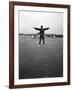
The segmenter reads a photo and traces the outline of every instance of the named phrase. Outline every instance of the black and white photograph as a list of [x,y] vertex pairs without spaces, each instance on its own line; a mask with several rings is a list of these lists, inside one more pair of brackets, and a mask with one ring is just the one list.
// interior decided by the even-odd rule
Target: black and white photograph
[[69,48],[70,42],[70,7],[69,5],[51,4],[37,3],[19,2],[10,2],[10,15],[9,13],[10,21],[10,56],[9,69],[10,67],[9,75],[10,81],[9,79],[10,88],[34,87],[49,86],[65,85],[69,85],[70,83],[70,46]]
[[18,19],[19,26],[18,24],[19,28],[18,26],[19,34],[19,79],[37,78],[42,78],[49,77],[47,78],[58,77],[63,77],[63,13],[61,12],[52,12],[36,11],[19,11],[18,14],[19,18],[18,16],[19,21]]

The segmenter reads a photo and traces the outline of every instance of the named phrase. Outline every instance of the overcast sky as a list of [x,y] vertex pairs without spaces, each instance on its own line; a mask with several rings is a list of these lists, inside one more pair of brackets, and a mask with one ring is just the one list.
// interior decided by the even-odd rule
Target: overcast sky
[[32,33],[36,33],[39,32],[32,28],[35,27],[40,28],[40,27],[42,24],[44,28],[45,28],[49,27],[50,29],[44,32],[48,34],[49,33],[63,34],[63,13],[51,12],[41,12],[27,11],[19,11],[19,33],[23,33],[28,34]]

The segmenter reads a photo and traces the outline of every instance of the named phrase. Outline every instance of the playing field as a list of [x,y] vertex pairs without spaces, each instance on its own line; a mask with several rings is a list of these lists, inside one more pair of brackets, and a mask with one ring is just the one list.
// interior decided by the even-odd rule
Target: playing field
[[26,37],[19,37],[19,79],[35,78],[41,78],[45,77],[43,78],[48,77],[50,78],[55,77],[62,77],[63,75],[63,38],[58,38],[52,39],[54,38],[49,38],[45,39],[45,46],[41,45],[42,46],[38,46],[39,41],[38,37],[37,39],[34,39]]

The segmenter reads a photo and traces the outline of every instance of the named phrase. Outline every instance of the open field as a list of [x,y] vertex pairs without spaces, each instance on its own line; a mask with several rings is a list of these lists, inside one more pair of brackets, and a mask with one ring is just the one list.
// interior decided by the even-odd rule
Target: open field
[[55,77],[62,77],[63,75],[63,38],[58,38],[52,39],[54,38],[49,38],[45,39],[45,46],[41,45],[42,46],[38,46],[39,40],[40,39],[34,39],[26,37],[25,38],[21,37],[19,37],[19,79],[39,78],[48,77],[50,78]]

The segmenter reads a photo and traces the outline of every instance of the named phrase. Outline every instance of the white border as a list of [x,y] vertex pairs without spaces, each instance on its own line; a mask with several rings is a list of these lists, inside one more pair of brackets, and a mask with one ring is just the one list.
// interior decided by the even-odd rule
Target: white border
[[[14,68],[15,66],[14,71],[14,85],[19,85],[22,84],[20,85],[25,84],[34,84],[43,83],[47,83],[62,82],[67,82],[67,9],[57,8],[53,8],[39,7],[24,6],[15,6],[14,9],[14,18],[15,16],[14,23],[14,33],[15,31],[14,35],[15,39],[14,37]],[[64,13],[63,22],[64,23],[63,26],[63,37],[64,35],[63,40],[63,73],[64,77],[54,78],[47,78],[33,79],[24,79],[20,80],[18,79],[19,75],[18,77],[19,73],[18,74],[19,69],[19,50],[18,46],[19,48],[18,44],[19,46],[18,41],[19,41],[18,38],[18,11],[21,10],[27,10],[42,11],[48,11],[52,12],[50,11],[55,12],[63,12]]]

